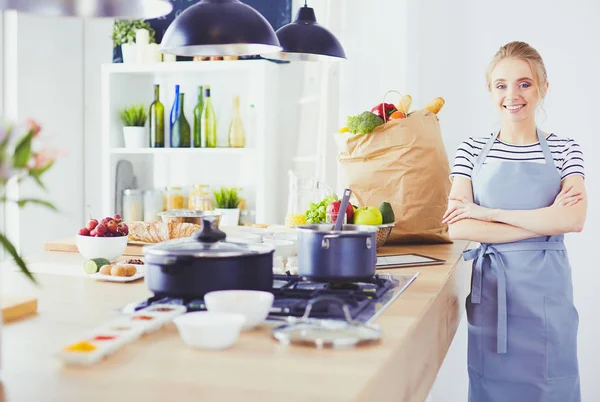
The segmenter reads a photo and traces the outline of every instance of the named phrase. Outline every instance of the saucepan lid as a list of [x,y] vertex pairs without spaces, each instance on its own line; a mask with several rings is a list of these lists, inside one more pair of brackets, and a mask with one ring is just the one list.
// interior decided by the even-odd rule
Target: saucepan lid
[[172,240],[149,246],[144,246],[143,251],[145,256],[158,256],[163,257],[168,256],[177,257],[181,256],[204,257],[218,258],[221,257],[236,257],[274,253],[274,248],[269,245],[263,244],[252,244],[230,241],[226,241],[226,234],[211,224],[214,217],[202,217],[202,229],[191,236],[186,238]]
[[[381,338],[381,331],[378,325],[366,324],[353,320],[347,305],[338,298],[330,296],[322,296],[310,300],[303,316],[298,322],[277,327],[273,331],[273,337],[283,343],[290,344],[309,346],[320,348],[348,348],[378,342]],[[345,321],[333,320],[317,320],[308,318],[314,305],[317,303],[327,301],[341,304],[345,317]]]

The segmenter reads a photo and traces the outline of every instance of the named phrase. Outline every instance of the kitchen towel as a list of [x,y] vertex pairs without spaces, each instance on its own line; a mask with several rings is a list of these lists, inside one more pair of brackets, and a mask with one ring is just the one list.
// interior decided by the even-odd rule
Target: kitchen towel
[[347,133],[334,135],[339,148],[338,162],[343,183],[353,191],[352,203],[361,206],[380,206],[382,202],[390,202],[395,214],[395,226],[387,243],[450,243],[447,226],[441,222],[447,206],[451,183],[449,178],[450,166],[443,142],[439,122],[435,114],[426,110],[413,111],[407,118],[393,120],[375,128],[372,133],[363,135]]

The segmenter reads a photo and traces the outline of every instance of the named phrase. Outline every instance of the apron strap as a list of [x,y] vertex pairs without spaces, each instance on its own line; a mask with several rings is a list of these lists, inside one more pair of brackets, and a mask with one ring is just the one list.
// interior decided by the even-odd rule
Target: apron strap
[[475,161],[474,169],[474,174],[476,174],[480,169],[483,164],[484,161],[490,151],[498,136],[500,132],[501,131],[496,131],[490,138],[486,143],[483,148],[481,152],[478,156]]
[[547,164],[550,164],[554,169],[554,160],[553,158],[548,144],[547,141],[539,128],[536,129],[536,130],[541,147]]
[[467,250],[463,252],[463,257],[465,261],[474,260],[472,276],[471,303],[476,304],[481,304],[483,273],[483,263],[486,255],[489,255],[490,261],[490,267],[495,270],[497,278],[497,354],[507,354],[507,307],[506,274],[505,267],[501,253],[506,252],[552,250],[561,251],[566,249],[563,241],[557,242],[521,242],[501,244],[496,245],[485,243],[481,243],[478,248]]

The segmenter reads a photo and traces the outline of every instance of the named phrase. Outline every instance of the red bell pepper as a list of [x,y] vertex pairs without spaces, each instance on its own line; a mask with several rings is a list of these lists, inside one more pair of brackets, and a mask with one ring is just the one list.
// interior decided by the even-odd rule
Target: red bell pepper
[[[380,103],[371,110],[371,112],[377,115],[381,118],[387,121],[389,117],[393,112],[397,111],[397,109],[394,104],[388,103]],[[384,118],[384,114],[385,112],[385,116]]]

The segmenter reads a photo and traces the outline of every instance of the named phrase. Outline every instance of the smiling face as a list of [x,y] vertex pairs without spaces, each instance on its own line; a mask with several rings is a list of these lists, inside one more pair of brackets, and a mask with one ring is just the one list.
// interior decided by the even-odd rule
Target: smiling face
[[496,106],[500,113],[503,121],[516,122],[534,120],[537,106],[545,94],[548,86],[547,82],[539,85],[536,81],[536,76],[532,71],[529,63],[524,60],[513,58],[506,58],[499,61],[491,72],[490,79],[490,88],[494,105]]

